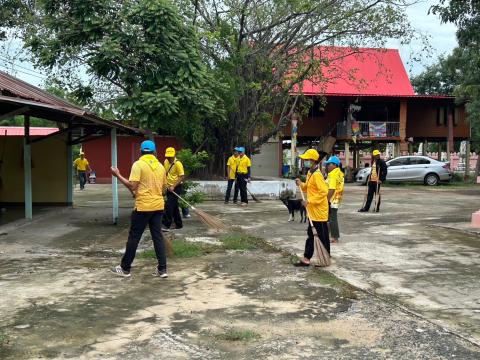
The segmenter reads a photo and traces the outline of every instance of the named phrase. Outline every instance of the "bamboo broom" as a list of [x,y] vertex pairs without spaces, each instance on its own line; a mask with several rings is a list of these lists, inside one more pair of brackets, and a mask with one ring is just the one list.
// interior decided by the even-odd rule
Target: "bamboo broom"
[[[311,220],[307,210],[306,209],[306,214],[309,220],[310,225],[314,236],[314,245],[315,253],[317,257],[318,261],[318,265],[317,266],[321,267],[325,267],[330,265],[330,256],[327,250],[326,250],[319,237],[316,229],[313,224],[312,220]],[[305,197],[303,192],[301,188],[299,187],[300,192],[302,197],[302,200],[305,201]]]
[[200,209],[196,208],[175,192],[173,190],[172,192],[176,197],[182,201],[195,212],[195,213],[206,226],[216,231],[227,231],[229,228],[224,224],[217,218],[208,214]]

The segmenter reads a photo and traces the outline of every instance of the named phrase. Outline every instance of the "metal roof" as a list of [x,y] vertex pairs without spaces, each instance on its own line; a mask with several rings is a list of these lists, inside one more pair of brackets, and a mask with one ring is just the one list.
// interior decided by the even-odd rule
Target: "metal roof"
[[143,130],[127,126],[115,121],[106,120],[87,110],[72,104],[67,101],[12,76],[4,72],[0,71],[0,107],[3,103],[8,110],[13,110],[17,109],[21,106],[28,106],[28,110],[25,114],[54,121],[84,126],[93,125],[103,128],[116,128],[120,131],[131,134],[144,134]]
[[[24,136],[25,132],[25,131],[24,127],[5,126],[1,126],[0,129],[0,136]],[[44,136],[52,134],[59,131],[59,129],[57,128],[39,127],[31,127],[29,128],[30,136]]]
[[352,48],[346,47],[325,46],[314,49],[313,57],[317,60],[325,61],[321,78],[314,78],[303,81],[302,92],[307,95],[348,96],[364,96],[407,97],[416,96],[397,49]]

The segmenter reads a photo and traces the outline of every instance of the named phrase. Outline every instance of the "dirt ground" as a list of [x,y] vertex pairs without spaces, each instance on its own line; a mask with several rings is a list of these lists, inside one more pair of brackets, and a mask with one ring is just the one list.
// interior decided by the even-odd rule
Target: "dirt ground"
[[[151,276],[155,266],[155,259],[136,257],[131,279],[117,278],[107,270],[118,263],[127,237],[130,198],[122,192],[120,223],[116,226],[111,225],[110,194],[107,187],[97,186],[77,194],[76,208],[43,214],[32,222],[1,228],[0,245],[0,291],[5,295],[0,298],[0,359],[34,359],[38,358],[79,359],[250,359],[266,358],[291,359],[317,358],[345,359],[480,359],[480,348],[425,317],[416,315],[396,303],[353,287],[330,273],[315,268],[299,269],[292,267],[289,253],[296,252],[283,245],[287,233],[296,233],[298,243],[305,225],[285,223],[286,211],[275,202],[266,202],[243,209],[212,202],[203,206],[226,222],[242,224],[246,233],[268,239],[279,251],[259,245],[250,250],[224,250],[219,235],[205,230],[195,217],[185,220],[185,228],[175,233],[173,240],[209,246],[209,251],[199,256],[169,259],[169,279],[161,279]],[[150,249],[151,243],[146,234],[138,252]],[[340,271],[339,256],[335,255],[334,271]]]

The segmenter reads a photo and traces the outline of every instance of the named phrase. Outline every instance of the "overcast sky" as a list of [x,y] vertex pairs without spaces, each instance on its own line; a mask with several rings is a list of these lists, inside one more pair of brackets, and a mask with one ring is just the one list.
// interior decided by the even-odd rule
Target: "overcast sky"
[[[436,0],[423,0],[408,8],[407,12],[411,23],[420,33],[428,36],[432,51],[425,52],[421,52],[423,45],[421,41],[415,41],[408,45],[402,46],[399,41],[393,40],[388,42],[387,47],[392,48],[399,48],[406,69],[411,75],[416,75],[422,72],[428,64],[433,63],[439,55],[450,53],[457,44],[455,34],[456,29],[454,25],[448,24],[441,24],[438,18],[432,14],[428,15],[428,9],[434,4],[439,2]],[[12,67],[17,71],[15,75],[21,79],[35,85],[41,85],[44,77],[35,70],[29,62],[17,63]],[[0,54],[0,70],[5,70],[5,54]],[[421,62],[411,61],[415,57],[421,57]]]

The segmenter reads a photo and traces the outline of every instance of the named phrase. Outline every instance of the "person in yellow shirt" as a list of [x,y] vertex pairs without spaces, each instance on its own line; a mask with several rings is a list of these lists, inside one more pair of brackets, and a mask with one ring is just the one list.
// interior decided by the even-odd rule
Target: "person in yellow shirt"
[[[235,148],[234,151],[233,155],[229,157],[229,158],[226,165],[227,167],[227,188],[225,198],[225,204],[228,204],[230,199],[232,187],[234,184],[236,180],[237,164],[238,164],[239,154],[237,150],[239,148]],[[238,189],[235,183],[235,188],[234,193],[238,193]]]
[[[330,255],[330,246],[328,225],[329,213],[329,208],[327,196],[328,194],[328,187],[322,174],[320,167],[320,163],[322,159],[319,154],[315,149],[309,149],[303,154],[299,156],[301,159],[311,161],[311,167],[307,174],[306,182],[304,184],[298,177],[295,182],[307,196],[306,200],[303,203],[307,210],[307,214],[314,226],[322,243]],[[309,266],[312,257],[314,253],[314,237],[310,222],[309,221],[307,232],[304,255],[303,259],[294,264],[296,266]]]
[[178,160],[176,158],[176,151],[172,146],[166,149],[164,165],[166,171],[167,181],[167,199],[165,216],[163,220],[164,230],[168,231],[174,221],[177,229],[181,229],[183,226],[182,218],[180,213],[179,204],[179,199],[173,192],[180,195],[183,191],[182,184],[185,176],[183,164]]
[[247,187],[247,183],[250,183],[251,171],[251,160],[245,154],[245,147],[237,147],[236,149],[239,154],[236,172],[236,188],[234,192],[234,199],[233,201],[236,205],[238,197],[238,191],[240,192],[241,206],[245,206],[248,205]]
[[[381,154],[379,150],[374,150],[372,153],[372,160],[371,171],[369,181],[367,185],[368,187],[368,191],[367,198],[364,205],[358,212],[368,212],[370,208],[374,195],[380,190],[381,185],[386,179],[388,169],[385,161],[380,158]],[[378,202],[374,211],[379,213],[380,207],[380,196]]]
[[120,182],[131,191],[135,198],[135,203],[131,218],[130,230],[126,246],[125,253],[120,264],[110,270],[117,275],[125,277],[130,277],[131,265],[134,259],[139,242],[147,224],[150,230],[158,263],[157,268],[154,275],[164,278],[167,278],[167,262],[166,257],[165,244],[161,229],[162,219],[164,212],[164,200],[163,195],[167,187],[166,171],[162,165],[155,156],[155,146],[154,142],[148,140],[141,143],[141,152],[142,156],[132,166],[129,180],[122,176],[116,167],[111,168],[112,175],[118,178]]
[[86,182],[87,182],[87,171],[91,171],[91,169],[88,161],[85,157],[83,152],[80,152],[80,156],[73,162],[73,165],[76,170],[79,181],[80,186],[80,190],[84,190]]
[[344,187],[344,175],[340,168],[341,163],[338,157],[332,155],[326,162],[326,170],[328,174],[327,179],[328,189],[328,201],[330,205],[329,219],[330,237],[331,243],[337,243],[340,236],[338,221],[338,210],[343,197]]

